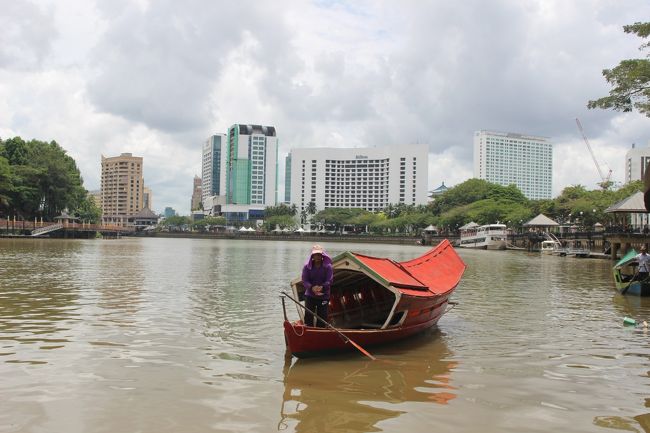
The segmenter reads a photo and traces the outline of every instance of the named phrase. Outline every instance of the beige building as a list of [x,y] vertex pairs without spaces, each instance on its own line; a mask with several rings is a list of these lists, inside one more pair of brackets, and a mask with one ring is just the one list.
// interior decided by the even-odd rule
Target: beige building
[[119,156],[106,158],[102,154],[101,194],[102,224],[110,224],[124,226],[129,225],[129,219],[139,212],[144,206],[143,157],[134,157],[131,153],[123,153]]
[[150,188],[144,186],[143,201],[143,208],[150,209],[148,210],[153,210],[153,194]]
[[193,191],[191,201],[191,211],[203,209],[202,204],[202,179],[195,175],[193,183]]

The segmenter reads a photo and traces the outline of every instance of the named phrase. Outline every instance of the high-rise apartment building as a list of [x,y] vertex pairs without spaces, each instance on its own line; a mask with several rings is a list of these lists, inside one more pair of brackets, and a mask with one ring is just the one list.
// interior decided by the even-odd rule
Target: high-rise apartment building
[[627,183],[636,180],[643,180],[646,171],[650,162],[650,146],[641,148],[638,148],[633,144],[631,149],[626,152],[625,161],[625,183]]
[[191,211],[197,210],[201,209],[202,197],[202,179],[195,175],[193,182],[193,191],[191,201]]
[[314,202],[318,211],[328,208],[362,208],[372,212],[382,210],[389,204],[399,204],[418,205],[427,203],[428,163],[428,146],[419,144],[374,148],[310,148],[292,149],[288,159],[290,163],[286,168],[286,176],[290,178],[290,196],[288,201],[302,210],[306,209],[310,202]]
[[113,224],[123,226],[128,225],[128,220],[143,208],[144,195],[143,162],[142,157],[135,157],[130,153],[123,153],[119,156],[106,158],[102,154],[101,165],[101,196],[102,224]]
[[226,160],[225,156],[226,148],[226,134],[214,134],[204,143],[202,151],[202,170],[201,201],[203,204],[207,203],[209,197],[225,195],[226,169]]
[[247,204],[269,206],[277,205],[277,160],[278,142],[275,128],[270,126],[235,124],[229,128],[227,140],[226,163],[226,204]]
[[512,133],[481,130],[474,133],[474,177],[505,186],[512,184],[516,185],[528,199],[552,199],[552,181],[553,153],[552,144],[544,137],[525,135]]

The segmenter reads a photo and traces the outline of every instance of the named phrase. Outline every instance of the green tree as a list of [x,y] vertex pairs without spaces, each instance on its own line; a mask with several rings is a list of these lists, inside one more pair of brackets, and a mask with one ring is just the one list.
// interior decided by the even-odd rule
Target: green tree
[[198,231],[203,232],[210,230],[213,226],[222,226],[226,225],[226,218],[221,216],[216,217],[212,216],[208,216],[200,220],[191,223],[191,228]]
[[357,208],[327,208],[315,214],[312,218],[313,221],[319,224],[333,226],[336,231],[341,231],[344,225],[354,225],[355,218],[364,213],[369,212],[365,210]]
[[[625,112],[629,112],[635,109],[649,117],[650,117],[650,62],[649,58],[624,60],[612,69],[604,69],[602,73],[606,80],[612,87],[608,96],[589,101],[587,106],[591,109],[595,108],[608,109]],[[638,22],[632,25],[627,25],[623,27],[625,33],[632,33],[646,40],[650,34],[650,22]],[[650,43],[643,43],[640,48],[642,50],[649,47]]]
[[14,188],[12,178],[12,173],[10,165],[5,157],[0,156],[0,210],[9,208],[10,204],[10,196]]
[[34,140],[26,142],[19,137],[15,137],[4,141],[0,141],[0,156],[6,159],[10,166],[11,190],[0,189],[0,195],[8,197],[8,205],[7,210],[18,214],[25,218],[41,216],[49,220],[58,215],[66,208],[73,213],[80,208],[89,208],[85,203],[87,192],[83,187],[83,181],[75,162],[55,141],[45,142]]
[[297,212],[297,208],[295,205],[289,206],[285,204],[281,204],[277,206],[270,206],[266,207],[264,213],[265,217],[280,216],[282,215],[295,216]]
[[284,228],[292,229],[296,226],[296,222],[292,215],[276,215],[265,219],[263,226],[266,232],[270,232],[274,230],[277,226],[281,229],[286,229]]
[[433,214],[439,215],[453,208],[469,204],[487,198],[496,187],[504,188],[498,185],[493,184],[485,180],[473,178],[451,188],[446,191],[432,203],[428,207]]
[[181,230],[185,226],[189,226],[191,222],[187,216],[180,216],[176,215],[167,218],[162,221],[161,226],[167,227],[171,230]]
[[100,208],[95,204],[94,200],[90,197],[86,197],[79,205],[74,211],[74,214],[83,221],[86,221],[95,224],[99,223],[102,213]]
[[27,143],[21,137],[16,137],[3,141],[0,140],[0,155],[6,158],[11,165],[25,165],[28,163],[29,159]]

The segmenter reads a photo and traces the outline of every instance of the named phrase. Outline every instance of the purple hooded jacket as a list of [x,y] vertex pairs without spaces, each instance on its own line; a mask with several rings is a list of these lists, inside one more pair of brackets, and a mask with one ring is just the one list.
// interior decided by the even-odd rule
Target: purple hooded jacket
[[[323,250],[322,255],[323,259],[322,264],[319,268],[313,267],[312,254],[310,254],[302,270],[302,282],[305,289],[305,296],[325,300],[330,298],[330,287],[333,281],[333,270],[331,257]],[[311,290],[314,285],[323,287],[320,297]]]

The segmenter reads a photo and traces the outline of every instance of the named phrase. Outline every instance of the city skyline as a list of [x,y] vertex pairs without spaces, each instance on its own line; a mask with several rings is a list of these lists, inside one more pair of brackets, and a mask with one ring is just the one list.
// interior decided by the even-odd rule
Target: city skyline
[[284,158],[292,148],[358,148],[420,144],[428,145],[428,190],[444,183],[450,187],[473,177],[473,132],[486,129],[548,137],[554,148],[552,196],[557,196],[564,187],[577,184],[596,190],[601,179],[574,120],[579,117],[599,163],[617,183],[625,181],[625,154],[634,145],[645,149],[650,141],[650,119],[638,114],[586,109],[587,101],[607,95],[611,88],[600,73],[626,59],[646,56],[638,48],[645,40],[623,32],[622,26],[642,20],[650,14],[647,1],[587,0],[568,3],[557,0],[487,3],[476,0],[455,4],[434,0],[427,2],[291,2],[280,8],[247,0],[236,4],[189,1],[180,8],[168,3],[131,1],[116,3],[71,0],[10,2],[1,0],[4,9],[0,21],[6,30],[0,50],[0,136],[57,141],[77,162],[87,190],[100,189],[99,156],[132,153],[145,159],[148,185],[155,196],[154,209],[159,214],[167,205],[189,215],[193,176],[201,173],[201,146],[209,136],[240,122],[275,126],[278,132],[279,202],[284,196]]

